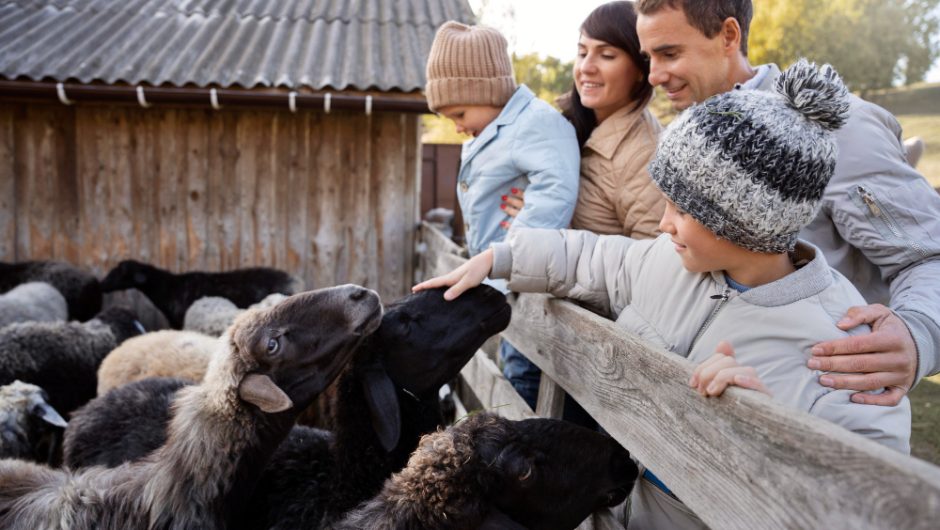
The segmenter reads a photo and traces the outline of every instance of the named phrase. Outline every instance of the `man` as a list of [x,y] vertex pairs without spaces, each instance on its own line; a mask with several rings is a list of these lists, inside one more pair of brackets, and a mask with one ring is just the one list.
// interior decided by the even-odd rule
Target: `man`
[[[846,374],[820,376],[822,386],[863,391],[885,389],[881,394],[855,393],[851,399],[858,403],[895,406],[920,378],[940,372],[940,195],[906,162],[899,123],[885,110],[852,95],[849,121],[837,134],[839,154],[835,172],[824,193],[823,205],[815,220],[799,234],[822,249],[830,265],[846,276],[873,305],[852,307],[838,324],[844,330],[867,322],[872,328],[871,334],[824,342],[814,346],[809,368]],[[751,66],[747,57],[747,36],[753,8],[750,0],[637,0],[637,29],[643,51],[650,59],[650,83],[663,88],[675,109],[682,110],[715,94],[737,89],[771,90],[780,71],[776,65]]]

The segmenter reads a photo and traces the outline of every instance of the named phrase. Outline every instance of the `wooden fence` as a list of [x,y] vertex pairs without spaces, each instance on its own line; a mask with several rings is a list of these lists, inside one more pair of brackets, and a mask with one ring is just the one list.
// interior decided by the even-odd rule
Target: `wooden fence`
[[[537,410],[539,416],[560,417],[562,388],[574,397],[610,434],[657,475],[713,529],[825,528],[830,529],[937,528],[940,523],[940,467],[903,455],[811,415],[783,406],[756,392],[731,387],[721,398],[703,398],[686,385],[694,365],[685,359],[645,343],[609,321],[571,303],[545,295],[525,294],[511,297],[513,321],[503,335],[544,371]],[[460,374],[477,404],[514,419],[532,415],[486,353],[480,351]],[[464,261],[455,245],[430,226],[422,226],[423,248],[421,275],[427,278],[449,271]],[[607,511],[582,524],[582,528],[622,528]]]

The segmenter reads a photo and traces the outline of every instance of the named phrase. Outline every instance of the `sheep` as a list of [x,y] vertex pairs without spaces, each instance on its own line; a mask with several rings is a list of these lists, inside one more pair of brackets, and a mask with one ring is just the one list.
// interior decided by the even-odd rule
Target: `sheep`
[[[439,387],[454,377],[486,339],[507,327],[512,313],[504,295],[485,285],[470,290],[451,303],[443,300],[443,288],[416,293],[388,306],[380,326],[358,349],[351,364],[330,389],[336,393],[330,395],[333,433],[297,425],[278,449],[260,479],[254,495],[247,502],[246,516],[233,528],[311,528],[336,517],[379,492],[385,479],[404,465],[421,436],[443,425],[438,400]],[[172,381],[143,380],[115,389],[75,413],[65,434],[65,463],[70,466],[110,465],[143,457],[162,443],[167,413],[159,410],[177,389]],[[101,436],[105,432],[123,433],[123,437]],[[156,433],[160,436],[148,440],[145,436]]]
[[202,381],[212,354],[222,343],[219,339],[191,331],[169,330],[160,330],[129,339],[109,353],[100,364],[97,373],[97,395],[102,396],[108,391],[122,385],[149,377],[179,377],[197,383]]
[[142,332],[133,314],[127,309],[116,307],[104,310],[87,322],[29,322],[12,324],[0,330],[0,385],[10,383],[17,379],[42,387],[49,394],[49,403],[62,414],[67,414],[95,396],[97,383],[96,372],[103,358],[126,339]]
[[166,442],[144,459],[112,468],[96,466],[79,471],[55,470],[17,460],[0,460],[0,527],[16,529],[49,528],[153,529],[224,528],[239,517],[244,500],[277,444],[288,434],[298,411],[310,403],[340,372],[363,337],[376,329],[382,319],[382,307],[377,293],[357,286],[349,285],[299,294],[271,309],[248,312],[235,322],[226,338],[227,347],[215,354],[202,384],[182,388],[175,399]]
[[123,385],[92,400],[74,412],[65,430],[63,445],[63,462],[65,466],[75,469],[92,465],[103,465],[107,467],[116,467],[123,463],[140,459],[159,447],[165,442],[167,426],[170,420],[171,403],[179,389],[195,384],[190,380],[172,377],[150,377]]
[[8,291],[19,284],[34,281],[43,281],[52,285],[66,298],[70,320],[86,321],[102,310],[102,292],[97,278],[92,274],[60,261],[24,261],[26,262],[10,263],[0,262],[0,293]]
[[43,282],[28,282],[19,285],[4,294],[0,294],[0,328],[16,322],[51,322],[64,321],[68,319],[68,308],[66,300],[61,293],[50,284]]
[[303,291],[303,281],[281,270],[263,267],[248,268],[222,272],[190,272],[177,274],[134,260],[124,260],[112,269],[101,283],[101,288],[105,292],[134,288],[144,293],[166,316],[172,328],[182,329],[186,310],[197,299],[207,296],[219,296],[229,299],[238,307],[244,308],[263,299],[269,294],[279,293],[288,295]]
[[[212,336],[220,336],[243,310],[238,308],[235,304],[226,298],[218,297],[204,297],[193,302],[185,312],[183,329],[197,332]],[[272,307],[287,297],[280,293],[272,293],[256,304],[252,305],[247,309]]]
[[332,530],[422,528],[462,530],[485,528],[560,530],[573,529],[596,509],[614,506],[624,501],[635,483],[639,471],[627,452],[609,436],[564,421],[541,418],[513,421],[487,413],[479,413],[449,429],[425,436],[404,469],[387,480],[381,492],[351,511],[340,521],[328,526]]
[[0,458],[17,458],[28,459],[57,466],[63,431],[67,424],[54,408],[48,404],[46,394],[39,386],[17,381],[0,387]]

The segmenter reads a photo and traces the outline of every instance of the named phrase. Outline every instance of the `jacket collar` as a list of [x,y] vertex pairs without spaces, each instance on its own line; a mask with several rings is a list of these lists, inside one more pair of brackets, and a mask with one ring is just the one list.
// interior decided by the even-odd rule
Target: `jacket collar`
[[471,160],[482,148],[496,137],[499,127],[511,124],[516,120],[519,115],[535,97],[534,93],[525,85],[519,85],[511,97],[502,110],[492,122],[486,126],[479,136],[466,143],[462,151],[462,161],[464,165]]
[[781,73],[779,67],[775,64],[770,63],[757,66],[755,76],[746,82],[736,84],[734,88],[739,89],[752,90],[752,89],[768,91],[774,89],[775,83],[777,78]]
[[632,103],[618,110],[595,128],[591,133],[584,147],[593,150],[605,159],[611,160],[619,147],[630,132],[648,111],[645,105],[639,109],[634,109]]
[[794,251],[789,253],[791,261],[798,266],[805,263],[794,272],[776,281],[753,288],[739,295],[741,299],[755,305],[767,307],[772,307],[785,305],[814,296],[828,288],[834,281],[832,273],[821,251],[810,243],[804,240],[798,240]]

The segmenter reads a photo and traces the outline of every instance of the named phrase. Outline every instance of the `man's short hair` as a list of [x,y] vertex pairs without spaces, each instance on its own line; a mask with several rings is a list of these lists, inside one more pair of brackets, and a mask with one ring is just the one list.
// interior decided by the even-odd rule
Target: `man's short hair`
[[738,22],[741,29],[741,53],[747,57],[747,43],[750,23],[753,15],[753,8],[751,0],[636,0],[636,9],[640,15],[650,15],[666,8],[678,9],[683,11],[689,24],[699,30],[708,38],[712,38],[720,32],[724,21],[729,17],[735,18]]

